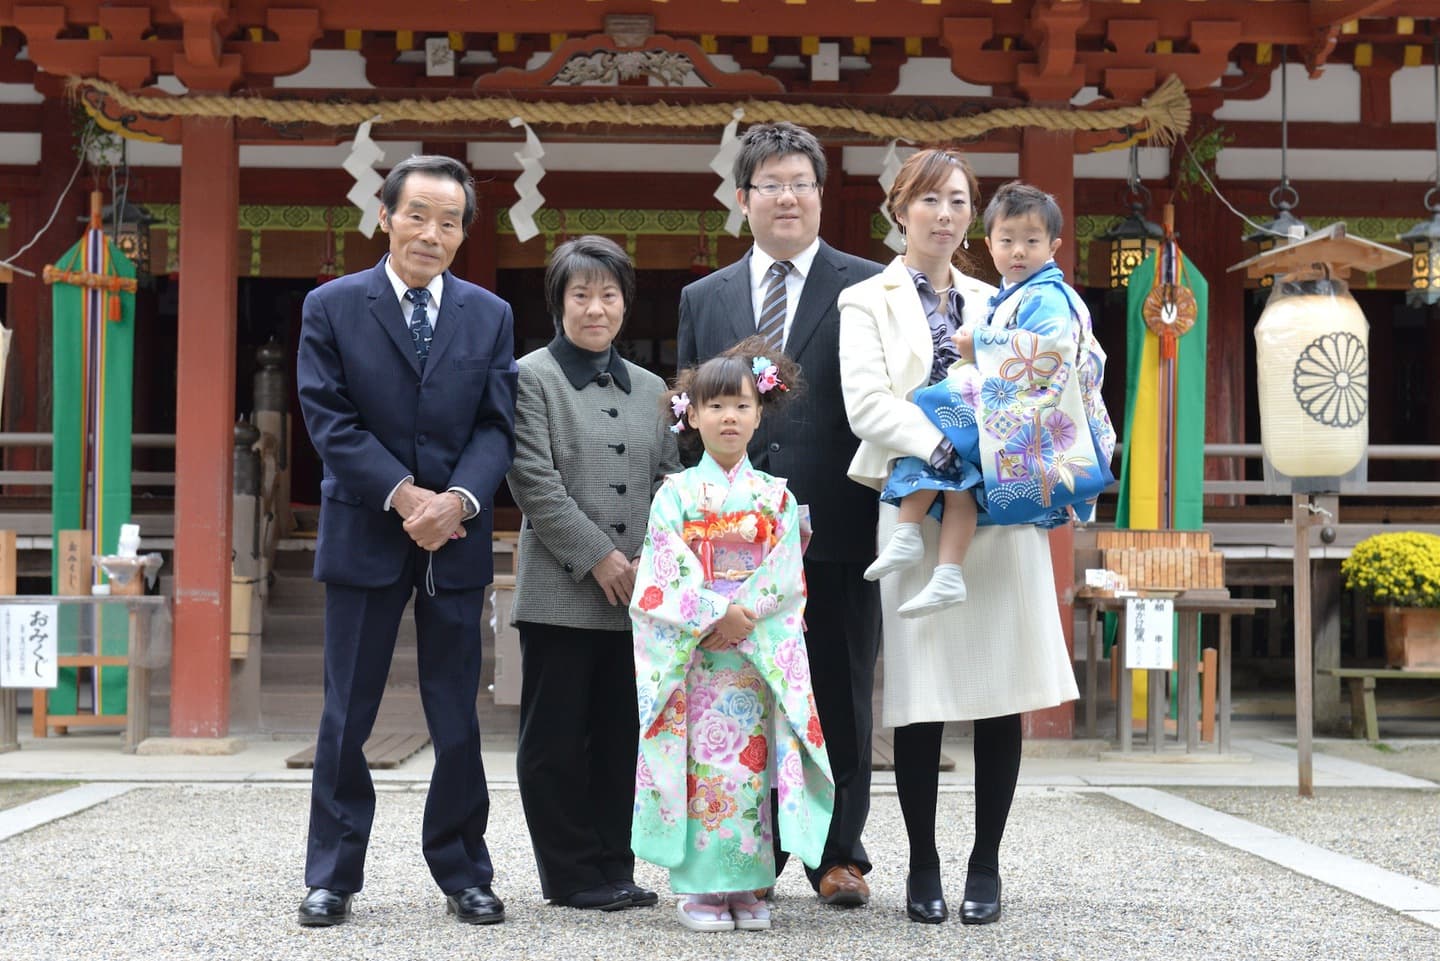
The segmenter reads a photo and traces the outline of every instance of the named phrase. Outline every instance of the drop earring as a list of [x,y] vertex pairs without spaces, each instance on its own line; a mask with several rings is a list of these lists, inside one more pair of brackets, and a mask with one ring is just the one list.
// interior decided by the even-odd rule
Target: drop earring
[[962,247],[967,250],[969,249],[968,235],[963,238],[962,243]]

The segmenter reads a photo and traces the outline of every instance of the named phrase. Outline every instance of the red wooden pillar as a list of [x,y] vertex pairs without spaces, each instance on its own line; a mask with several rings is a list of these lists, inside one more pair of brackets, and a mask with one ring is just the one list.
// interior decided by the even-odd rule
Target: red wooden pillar
[[[11,345],[12,359],[5,385],[4,429],[19,432],[50,431],[53,411],[53,326],[50,287],[39,278],[17,274],[4,290],[8,299],[7,316],[14,336]],[[34,187],[13,200],[10,232],[13,250],[41,230],[65,188],[75,165],[73,121],[67,111],[48,109],[40,114],[41,162],[34,170]],[[80,218],[88,208],[86,181],[80,178],[60,206],[53,225],[17,263],[38,275],[43,264],[55,263],[80,234]],[[6,465],[12,470],[31,470],[48,463],[49,453],[23,447],[6,450]],[[48,488],[32,491],[48,497]]]
[[[1065,216],[1065,225],[1056,260],[1068,279],[1073,280],[1076,249],[1074,239],[1075,196],[1073,167],[1074,142],[1072,133],[1026,128],[1021,133],[1020,178],[1054,195]],[[1053,575],[1066,647],[1072,663],[1074,643],[1073,630],[1074,610],[1068,598],[1073,585],[1074,552],[1072,527],[1067,526],[1050,531]],[[1072,738],[1074,733],[1074,703],[1069,703],[1045,710],[1024,714],[1023,733],[1025,737]]]
[[229,732],[230,585],[232,542],[232,465],[236,354],[236,240],[238,224],[238,153],[232,120],[194,119],[182,121],[182,142],[176,446],[174,655],[172,672],[171,735],[178,737],[222,737]]

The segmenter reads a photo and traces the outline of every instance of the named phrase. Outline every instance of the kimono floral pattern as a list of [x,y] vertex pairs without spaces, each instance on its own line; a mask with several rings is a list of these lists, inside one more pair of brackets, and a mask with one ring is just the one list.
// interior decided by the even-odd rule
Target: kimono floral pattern
[[[772,786],[779,790],[782,843],[808,864],[818,864],[833,807],[833,781],[815,708],[801,626],[805,599],[796,504],[782,482],[741,463],[732,481],[707,455],[697,467],[666,479],[653,504],[632,603],[641,741],[637,762],[632,844],[637,856],[670,868],[672,889],[678,892],[740,890],[774,883],[773,838],[769,798]],[[757,629],[738,646],[714,653],[698,646],[733,600],[757,612]],[[778,737],[771,743],[772,716]]]
[[1088,310],[1052,263],[1024,283],[1003,289],[992,301],[993,312],[988,324],[974,328],[975,362],[958,364],[944,381],[917,392],[914,399],[954,445],[960,460],[977,466],[983,476],[983,488],[977,488],[977,500],[985,510],[982,523],[1054,525],[1068,519],[1067,506],[1088,520],[1096,496],[1114,479],[1110,467],[1116,437],[1100,393],[1106,356],[1094,337]]

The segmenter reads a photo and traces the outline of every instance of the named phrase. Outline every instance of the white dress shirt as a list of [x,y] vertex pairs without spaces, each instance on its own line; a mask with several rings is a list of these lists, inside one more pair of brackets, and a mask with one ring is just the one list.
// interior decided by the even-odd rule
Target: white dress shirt
[[[793,268],[785,276],[787,300],[783,332],[782,347],[787,343],[805,281],[818,251],[820,241],[817,237],[807,248],[789,260]],[[766,290],[768,286],[768,272],[777,259],[771,256],[757,245],[753,247],[750,263],[750,272],[753,316],[757,324],[761,315]]]
[[[395,292],[408,328],[415,305],[405,296],[410,288],[395,272],[387,256],[384,267],[387,276]],[[437,327],[444,286],[443,274],[437,274],[426,286],[429,296],[426,311],[433,332]],[[459,494],[464,504],[463,519],[468,520],[478,515],[480,510],[477,498],[465,488],[453,485],[445,490]],[[414,475],[408,475],[393,487],[382,506],[385,511],[392,509],[393,498],[401,486],[414,481]]]

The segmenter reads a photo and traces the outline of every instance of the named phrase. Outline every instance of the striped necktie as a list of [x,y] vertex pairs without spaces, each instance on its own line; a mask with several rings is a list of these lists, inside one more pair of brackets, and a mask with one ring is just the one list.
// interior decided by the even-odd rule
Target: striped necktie
[[777,261],[772,264],[767,272],[767,283],[762,301],[762,305],[756,329],[758,334],[766,339],[769,349],[778,351],[783,348],[785,322],[787,311],[787,299],[786,278],[793,265],[788,261]]
[[428,316],[427,306],[430,296],[428,288],[409,288],[404,296],[414,304],[409,324],[413,343],[422,371],[430,349],[433,333],[433,328]]

